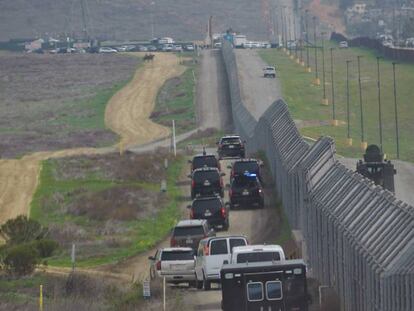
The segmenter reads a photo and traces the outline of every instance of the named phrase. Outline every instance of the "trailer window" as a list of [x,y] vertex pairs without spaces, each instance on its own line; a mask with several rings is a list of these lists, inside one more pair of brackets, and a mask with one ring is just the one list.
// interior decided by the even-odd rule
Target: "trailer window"
[[247,292],[248,300],[249,302],[262,301],[263,299],[263,284],[260,282],[253,282],[247,284]]
[[210,255],[217,255],[224,254],[228,254],[227,241],[226,239],[221,239],[223,240],[214,240],[211,242],[210,249]]
[[281,260],[279,252],[254,252],[250,253],[241,253],[237,255],[237,263],[243,263],[250,262],[248,263],[257,262],[275,261],[279,261]]
[[266,296],[267,300],[281,300],[283,295],[282,288],[282,283],[279,281],[270,281],[266,283]]

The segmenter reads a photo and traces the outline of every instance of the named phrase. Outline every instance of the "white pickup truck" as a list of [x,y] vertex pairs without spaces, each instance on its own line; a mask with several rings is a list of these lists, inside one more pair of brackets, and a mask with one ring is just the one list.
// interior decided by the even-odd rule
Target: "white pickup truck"
[[263,68],[263,73],[265,78],[269,77],[274,78],[276,78],[276,71],[275,67],[271,66],[270,66]]
[[176,248],[166,248],[158,250],[154,256],[150,256],[149,259],[151,261],[150,274],[151,279],[160,278],[165,278],[166,282],[176,284],[185,283],[189,283],[189,286],[195,286],[195,257],[193,249],[188,247],[180,247]]

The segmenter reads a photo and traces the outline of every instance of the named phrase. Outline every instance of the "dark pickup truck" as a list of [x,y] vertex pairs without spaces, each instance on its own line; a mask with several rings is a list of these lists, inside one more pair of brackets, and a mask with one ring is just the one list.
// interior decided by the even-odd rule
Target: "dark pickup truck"
[[245,156],[245,148],[244,143],[241,139],[240,136],[234,135],[230,135],[232,136],[225,136],[220,139],[217,143],[218,147],[218,151],[219,159],[222,159],[228,157],[235,157],[244,158]]

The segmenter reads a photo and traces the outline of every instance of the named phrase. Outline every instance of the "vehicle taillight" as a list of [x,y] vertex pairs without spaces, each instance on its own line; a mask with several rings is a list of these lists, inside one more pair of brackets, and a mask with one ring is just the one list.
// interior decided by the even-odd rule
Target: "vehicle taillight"
[[192,188],[196,187],[195,186],[195,181],[193,179],[191,184]]
[[223,206],[221,209],[221,214],[224,219],[226,216],[226,210]]
[[161,261],[158,261],[156,264],[156,270],[159,270],[157,271],[161,270]]
[[193,209],[190,209],[190,219],[194,219],[194,213]]
[[170,246],[177,246],[177,242],[173,236],[170,241]]
[[206,244],[203,249],[204,256],[208,256],[209,254],[209,248]]
[[234,176],[235,175],[233,170],[231,170],[231,174],[230,175],[232,179]]

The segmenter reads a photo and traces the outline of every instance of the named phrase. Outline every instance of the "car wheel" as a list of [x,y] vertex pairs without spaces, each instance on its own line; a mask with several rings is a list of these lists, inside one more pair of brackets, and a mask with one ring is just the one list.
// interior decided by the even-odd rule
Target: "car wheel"
[[203,281],[200,281],[196,280],[195,284],[196,282],[196,288],[200,290],[203,288]]
[[224,198],[224,190],[221,190],[220,195],[221,198]]
[[194,200],[195,196],[195,194],[192,190],[191,192],[191,199]]
[[229,221],[228,218],[223,226],[223,230],[227,231],[229,228]]
[[189,287],[196,287],[196,281],[190,281],[189,283]]
[[154,280],[155,278],[155,271],[152,269],[150,269],[150,280]]
[[205,278],[204,276],[203,282],[203,286],[205,291],[211,290],[211,282],[205,279]]

